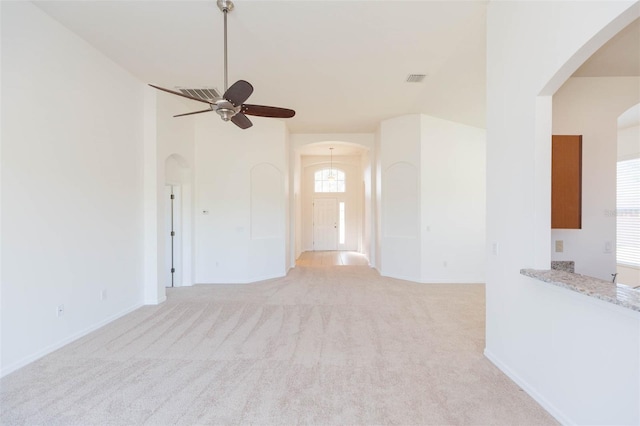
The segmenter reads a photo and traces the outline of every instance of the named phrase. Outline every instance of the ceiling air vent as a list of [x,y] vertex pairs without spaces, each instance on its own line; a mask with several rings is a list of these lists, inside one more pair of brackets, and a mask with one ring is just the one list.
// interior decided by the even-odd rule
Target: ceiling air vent
[[426,75],[424,74],[410,74],[407,78],[407,80],[405,81],[412,83],[417,83],[421,82],[425,79]]
[[218,90],[214,88],[177,88],[182,93],[190,96],[199,98],[205,100],[210,100],[212,101],[220,99],[222,97]]

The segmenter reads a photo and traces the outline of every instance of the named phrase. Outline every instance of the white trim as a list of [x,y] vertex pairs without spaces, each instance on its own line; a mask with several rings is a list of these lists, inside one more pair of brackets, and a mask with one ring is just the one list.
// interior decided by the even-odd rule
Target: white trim
[[459,284],[463,285],[470,284],[482,284],[482,285],[486,284],[486,281],[482,280],[458,280],[446,279],[442,279],[440,280],[423,280],[419,281],[419,283],[424,284]]
[[74,341],[79,339],[104,326],[142,307],[142,304],[138,303],[133,306],[111,316],[101,321],[55,343],[50,345],[39,351],[31,355],[27,356],[3,369],[0,373],[0,378],[5,376],[41,358],[53,352]]
[[519,376],[504,363],[495,356],[492,352],[485,348],[484,353],[485,357],[491,361],[491,362],[514,382],[538,403],[559,422],[564,425],[574,425],[577,423],[570,419],[527,382]]
[[[253,278],[250,280],[231,280],[220,282],[196,283],[193,285],[244,285],[253,284],[265,281],[276,279],[283,278],[287,276],[288,270],[286,274],[280,275],[267,276],[267,275],[261,277]],[[294,269],[292,266],[289,270]]]
[[640,270],[640,267],[639,267],[635,265],[628,264],[622,263],[616,263],[616,266],[620,266],[629,269]]
[[143,305],[157,305],[161,304],[167,300],[166,293],[166,288],[165,286],[165,290],[163,293],[159,298],[155,299],[145,299]]

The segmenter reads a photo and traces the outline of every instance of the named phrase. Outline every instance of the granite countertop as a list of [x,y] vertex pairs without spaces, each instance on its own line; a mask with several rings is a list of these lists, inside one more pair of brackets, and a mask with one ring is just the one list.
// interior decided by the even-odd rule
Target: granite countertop
[[635,311],[640,312],[640,289],[636,289],[622,284],[614,284],[611,282],[592,277],[559,270],[545,270],[523,269],[519,272],[523,275],[561,287],[592,297],[624,307]]

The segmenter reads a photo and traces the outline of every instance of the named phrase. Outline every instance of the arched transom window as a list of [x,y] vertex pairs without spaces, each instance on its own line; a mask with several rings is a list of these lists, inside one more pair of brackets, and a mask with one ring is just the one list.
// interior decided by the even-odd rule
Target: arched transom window
[[345,192],[345,173],[338,169],[325,168],[316,172],[314,176],[314,191],[317,193]]

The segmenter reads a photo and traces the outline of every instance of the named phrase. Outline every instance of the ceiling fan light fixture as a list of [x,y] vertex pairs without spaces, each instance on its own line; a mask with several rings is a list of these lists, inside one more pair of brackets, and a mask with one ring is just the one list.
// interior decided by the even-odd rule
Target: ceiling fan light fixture
[[235,115],[235,111],[234,110],[224,109],[217,109],[216,112],[222,119],[224,121],[228,121]]
[[330,181],[335,181],[336,179],[336,177],[333,172],[332,161],[332,152],[334,148],[332,147],[330,147],[330,171],[329,175],[327,179]]
[[223,121],[228,121],[237,113],[237,109],[235,108],[233,104],[225,99],[222,99],[215,102],[215,107],[214,111],[221,117]]

